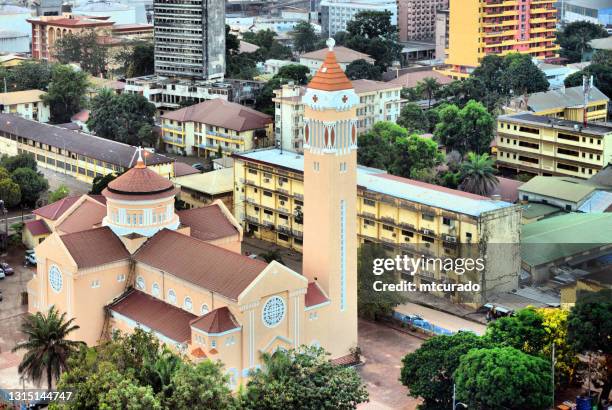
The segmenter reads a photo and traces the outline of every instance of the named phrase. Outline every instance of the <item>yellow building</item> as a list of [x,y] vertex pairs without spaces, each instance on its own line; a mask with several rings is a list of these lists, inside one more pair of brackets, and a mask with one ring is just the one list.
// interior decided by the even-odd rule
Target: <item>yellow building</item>
[[208,205],[214,201],[219,200],[223,201],[225,205],[231,208],[233,203],[233,183],[234,181],[232,168],[224,168],[203,173],[197,172],[193,174],[175,177],[173,181],[175,185],[180,191],[177,197],[189,208],[196,208]]
[[[468,254],[476,255],[480,252],[477,248],[482,244],[489,264],[484,275],[491,288],[510,289],[516,284],[521,256],[512,244],[518,244],[521,214],[520,207],[504,202],[413,180],[389,175],[380,170],[357,167],[357,222],[356,233],[359,243],[371,242],[379,243],[395,254],[427,255],[433,257],[449,257]],[[235,176],[234,215],[243,224],[246,234],[303,252],[304,222],[308,217],[304,207],[304,157],[293,153],[282,153],[277,149],[267,149],[234,155]],[[414,279],[418,284],[434,280],[456,280],[457,276],[449,276],[437,269]],[[505,274],[511,279],[502,279]]]
[[271,134],[273,124],[272,117],[241,105],[218,98],[216,98],[184,108],[166,113],[161,117],[162,123],[162,137],[168,151],[170,152],[207,157],[215,156],[221,150],[224,156],[229,155],[234,152],[246,151],[254,148],[268,146],[272,142],[268,139]]
[[597,273],[591,273],[576,279],[576,282],[564,286],[560,289],[561,305],[562,307],[568,309],[572,308],[575,304],[581,292],[597,292],[606,289],[612,289],[612,278],[608,272],[602,271]]
[[17,91],[5,93],[0,93],[0,113],[4,113],[18,115],[24,118],[45,123],[49,121],[50,117],[50,107],[43,102],[42,98],[46,93],[40,90],[27,90],[23,91]]
[[612,161],[612,127],[601,123],[588,123],[586,128],[582,122],[554,119],[529,113],[498,116],[496,142],[498,151],[497,162],[498,167],[539,175],[558,176],[570,176],[584,178],[589,178]]
[[[137,149],[133,146],[56,126],[25,119],[15,115],[5,114],[0,114],[0,155],[5,154],[10,156],[22,153],[30,153],[34,155],[40,168],[45,168],[69,175],[79,180],[91,183],[96,176],[123,172],[136,164],[137,154]],[[146,152],[145,160],[150,168],[159,174],[167,178],[174,177],[174,159],[158,154]]]
[[[513,99],[508,106],[504,108],[505,114],[510,114],[527,111],[539,115],[555,118],[581,122],[584,121],[585,105],[585,96],[583,86],[577,86],[575,87],[564,87],[560,89],[535,93]],[[591,87],[586,100],[587,122],[605,122],[607,119],[607,113],[609,98],[596,87]]]
[[513,52],[528,54],[539,59],[555,57],[559,47],[555,42],[557,17],[554,0],[533,0],[526,2],[515,0],[450,0],[449,45],[446,51],[448,56],[445,62],[448,67],[440,72],[456,79],[467,78],[480,63],[485,56],[494,54],[503,56]]

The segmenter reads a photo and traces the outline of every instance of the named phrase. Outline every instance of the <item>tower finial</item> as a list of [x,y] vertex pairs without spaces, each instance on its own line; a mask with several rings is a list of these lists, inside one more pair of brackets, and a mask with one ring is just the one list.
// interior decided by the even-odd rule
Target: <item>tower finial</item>
[[333,49],[335,45],[335,40],[332,38],[328,38],[326,42],[327,47],[328,45],[329,51],[333,51]]
[[137,147],[138,158],[137,161],[136,168],[145,168],[146,166],[143,159],[142,154],[142,147]]

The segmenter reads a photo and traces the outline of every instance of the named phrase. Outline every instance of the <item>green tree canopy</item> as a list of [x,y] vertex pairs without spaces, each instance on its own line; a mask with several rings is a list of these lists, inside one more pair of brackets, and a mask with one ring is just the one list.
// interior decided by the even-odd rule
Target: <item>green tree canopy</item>
[[33,154],[29,153],[22,153],[13,156],[3,155],[0,159],[0,166],[10,173],[14,172],[17,168],[29,168],[33,170],[33,171],[37,171],[37,163],[35,158]]
[[411,102],[404,105],[401,110],[397,123],[401,126],[407,129],[408,133],[421,132],[426,132],[429,128],[429,123],[426,113],[416,104]]
[[86,30],[76,34],[68,33],[55,41],[54,46],[56,59],[62,64],[75,63],[79,64],[82,69],[95,76],[105,72],[108,61],[108,52],[106,47],[99,44],[97,33],[93,30]]
[[583,56],[585,52],[591,50],[589,44],[590,40],[597,38],[608,37],[607,31],[600,25],[585,21],[577,21],[565,25],[563,29],[557,33],[557,42],[561,48],[560,53],[561,57],[567,58],[570,63],[582,61]]
[[85,95],[88,85],[87,76],[84,72],[75,70],[69,66],[56,64],[53,68],[52,80],[49,86],[47,94],[43,96],[43,101],[50,107],[51,115],[51,122],[58,124],[69,122],[71,117],[82,109],[85,105]]
[[30,206],[34,206],[42,193],[44,193],[48,188],[48,181],[40,174],[30,168],[23,168],[17,168],[11,175],[13,182],[19,185],[21,193],[21,199],[23,203]]
[[442,161],[443,156],[438,150],[438,144],[431,139],[421,137],[414,134],[405,138],[397,139],[393,147],[393,156],[392,161],[388,169],[392,174],[415,179],[421,179],[423,170],[431,170]]
[[61,184],[58,188],[50,193],[48,199],[50,203],[52,203],[60,200],[66,197],[70,194],[70,192],[68,188],[65,184]]
[[600,49],[595,51],[592,57],[591,63],[596,65],[600,65],[612,66],[612,50],[606,50]]
[[352,80],[366,79],[371,80],[375,80],[379,81],[382,80],[382,71],[380,67],[369,63],[363,59],[359,59],[350,63],[347,67],[345,72],[348,78]]
[[275,77],[284,81],[293,81],[297,85],[306,85],[308,81],[308,76],[310,72],[307,66],[299,64],[289,64],[281,67]]
[[316,44],[319,39],[317,35],[313,26],[309,22],[305,21],[301,21],[293,27],[294,28],[290,34],[293,40],[293,49],[299,53],[304,53],[309,52],[315,50]]
[[256,53],[240,53],[240,41],[237,36],[231,33],[229,25],[225,24],[226,46],[226,75],[228,78],[241,79],[253,79],[253,77],[257,75],[257,70],[256,66],[257,60]]
[[88,194],[100,195],[110,182],[115,179],[118,175],[114,173],[110,173],[105,175],[99,175],[95,177],[92,182],[92,187]]
[[27,60],[14,67],[9,69],[0,66],[0,91],[4,93],[4,84],[6,84],[6,92],[29,90],[36,89],[46,91],[51,80],[52,70],[52,65],[45,60]]
[[581,86],[583,83],[583,76],[586,76],[588,80],[592,75],[594,84],[594,85],[607,96],[612,96],[612,65],[592,64],[583,70],[572,74],[567,77],[564,82],[566,87]]
[[504,57],[504,68],[502,76],[502,81],[506,90],[514,95],[523,95],[548,90],[549,84],[543,71],[534,64],[530,56],[526,54],[512,53]]
[[21,200],[21,193],[20,186],[14,182],[11,178],[0,178],[0,197],[4,202],[5,207],[10,208],[14,207],[20,204]]
[[542,314],[533,308],[527,308],[516,311],[514,315],[500,318],[490,323],[487,328],[486,336],[495,344],[502,346],[509,346],[529,354],[537,354],[542,351],[547,341],[547,333],[543,325],[544,318]]
[[511,347],[497,347],[489,349],[475,349],[462,356],[459,365],[454,374],[456,385],[457,398],[468,405],[468,408],[494,410],[544,410],[549,408],[552,401],[550,363],[538,357],[529,355]]
[[368,54],[375,60],[376,64],[383,71],[401,58],[401,46],[398,41],[397,32],[397,27],[391,24],[391,11],[361,11],[354,16],[353,20],[348,22],[346,34],[337,35],[340,44],[360,52]]
[[277,33],[269,29],[261,30],[257,32],[245,32],[243,35],[243,40],[256,45],[261,48],[255,53],[257,61],[264,61],[268,59],[280,59],[282,60],[292,58],[292,53],[290,48],[281,44],[276,38],[277,37]]
[[296,350],[285,351],[279,350],[272,355],[263,354],[264,367],[253,372],[247,384],[243,402],[243,409],[262,409],[279,410],[300,408],[305,409],[338,410],[355,409],[358,404],[367,401],[368,393],[357,372],[351,368],[336,366],[331,363],[323,349],[303,346]]
[[417,89],[420,94],[425,96],[428,100],[428,107],[431,108],[431,103],[434,97],[440,88],[440,85],[436,79],[432,77],[427,77],[417,83]]
[[382,275],[376,275],[373,273],[374,261],[377,259],[383,259],[387,258],[387,253],[381,245],[370,243],[364,243],[359,247],[358,254],[358,294],[357,298],[358,302],[358,311],[359,315],[368,319],[374,320],[391,315],[394,308],[407,300],[402,293],[391,291],[378,291],[374,289],[374,282],[379,281],[386,284],[390,284],[397,283],[394,272],[385,271]]
[[461,166],[461,177],[462,181],[460,185],[461,190],[479,195],[486,196],[490,195],[498,184],[500,182],[495,175],[496,170],[493,166],[494,160],[486,153],[480,155],[470,152],[468,154],[467,161],[463,162]]
[[457,106],[453,104],[449,104],[438,109],[439,119],[434,132],[435,136],[440,143],[446,146],[447,150],[455,150],[463,154],[472,151],[478,153],[485,153],[489,151],[489,147],[494,135],[494,119],[484,106],[481,103],[471,100],[461,109]]
[[406,355],[402,360],[403,365],[400,380],[409,390],[409,396],[423,398],[424,402],[422,406],[422,410],[444,410],[452,408],[452,397],[454,378],[453,374],[460,364],[460,359],[471,350],[491,347],[490,342],[486,339],[478,336],[471,332],[459,332],[451,336],[444,335],[432,337],[426,341],[414,352]]
[[283,84],[286,84],[292,81],[297,85],[305,85],[308,80],[309,69],[305,66],[298,64],[291,64],[281,68],[277,74],[270,80],[266,84],[259,92],[256,99],[255,106],[256,109],[265,113],[272,115],[274,114],[274,107],[272,99],[274,98],[274,91],[281,88]]
[[229,377],[222,374],[222,364],[207,360],[194,366],[182,366],[177,370],[172,379],[172,384],[173,394],[170,400],[172,407],[178,409],[194,409],[229,410],[236,407],[235,401],[231,394],[229,387]]
[[136,77],[154,74],[154,44],[149,41],[136,41],[122,49],[115,58],[116,62],[120,65],[120,72],[127,77]]

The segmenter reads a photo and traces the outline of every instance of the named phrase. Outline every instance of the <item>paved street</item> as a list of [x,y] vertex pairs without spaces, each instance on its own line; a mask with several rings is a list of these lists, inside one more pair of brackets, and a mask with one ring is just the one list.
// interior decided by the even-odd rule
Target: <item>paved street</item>
[[77,195],[86,194],[91,188],[91,184],[81,181],[69,175],[43,168],[39,167],[39,170],[47,179],[49,183],[49,190],[52,191],[56,189],[63,184],[67,186],[70,192],[70,195]]
[[407,396],[407,390],[399,380],[401,368],[401,360],[407,353],[415,351],[422,344],[423,340],[405,333],[390,328],[380,324],[368,321],[359,320],[359,345],[367,363],[358,370],[364,381],[370,394],[370,402],[359,406],[359,409],[375,410],[398,409],[414,410],[421,401]]
[[242,243],[242,254],[253,254],[260,255],[264,253],[269,252],[275,249],[279,250],[283,264],[293,270],[299,273],[302,273],[302,254],[286,248],[280,247],[270,242],[254,238],[250,238],[245,236]]

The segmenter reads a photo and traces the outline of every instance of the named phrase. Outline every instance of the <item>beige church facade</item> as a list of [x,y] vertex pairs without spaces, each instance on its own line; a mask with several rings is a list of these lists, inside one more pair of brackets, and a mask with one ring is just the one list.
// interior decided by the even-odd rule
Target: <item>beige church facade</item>
[[299,274],[277,262],[267,263],[241,255],[242,228],[220,200],[206,207],[176,212],[174,206],[176,191],[171,182],[151,170],[139,159],[137,165],[110,183],[98,199],[87,196],[38,209],[37,219],[47,227],[48,236],[35,247],[38,261],[37,272],[28,285],[30,312],[46,311],[53,305],[76,321],[81,328],[71,336],[93,346],[117,330],[128,332],[137,327],[153,332],[163,342],[195,361],[210,359],[223,361],[233,387],[239,386],[250,371],[260,366],[262,353],[308,345],[323,346],[336,359],[346,357],[357,344],[356,211],[356,106],[359,100],[336,60],[330,43],[330,51],[323,65],[310,84],[305,95],[305,137],[304,275]]

